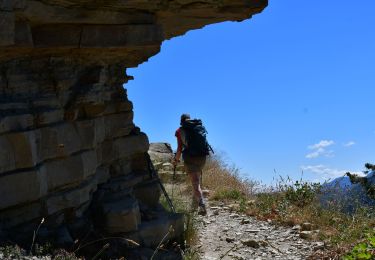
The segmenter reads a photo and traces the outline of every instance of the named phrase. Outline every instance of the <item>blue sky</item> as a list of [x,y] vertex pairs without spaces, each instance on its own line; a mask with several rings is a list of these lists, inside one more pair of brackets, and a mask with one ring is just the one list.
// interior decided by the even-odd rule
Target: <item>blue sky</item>
[[176,148],[174,132],[179,125],[180,113],[187,113],[203,120],[209,133],[209,141],[218,152],[225,154],[226,160],[240,168],[242,176],[254,179],[270,185],[278,175],[299,179],[303,170],[303,178],[307,180],[321,180],[340,176],[346,171],[361,171],[365,162],[375,162],[375,111],[374,107],[375,89],[375,0],[365,0],[357,2],[343,0],[317,1],[286,0],[271,1],[263,12],[244,22],[228,22],[207,26],[200,30],[191,31],[186,34],[163,43],[161,52],[136,68],[128,69],[128,73],[136,78],[127,84],[129,99],[134,102],[135,122],[148,135],[151,142],[169,142]]

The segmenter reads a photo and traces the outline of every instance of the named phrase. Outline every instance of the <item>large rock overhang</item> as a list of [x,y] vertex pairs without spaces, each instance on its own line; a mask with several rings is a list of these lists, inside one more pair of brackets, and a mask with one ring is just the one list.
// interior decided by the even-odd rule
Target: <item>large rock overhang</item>
[[152,0],[129,0],[88,1],[68,0],[22,0],[12,1],[2,0],[0,4],[0,61],[3,61],[26,57],[57,56],[66,56],[78,58],[83,62],[94,63],[115,63],[120,62],[127,67],[134,67],[159,51],[162,41],[183,34],[189,30],[200,28],[206,25],[226,21],[241,21],[249,18],[254,14],[261,12],[267,5],[268,0],[205,0],[201,1],[189,0]]
[[[142,217],[147,210],[158,208],[159,191],[157,182],[149,177],[146,156],[149,145],[148,139],[133,122],[132,104],[128,99],[123,85],[129,78],[125,72],[126,68],[135,67],[160,51],[161,41],[183,34],[189,30],[201,28],[206,25],[226,21],[242,21],[263,10],[267,5],[267,0],[112,0],[101,1],[80,0],[0,0],[0,206],[0,240],[8,230],[18,229],[23,232],[10,232],[22,236],[24,232],[31,234],[42,218],[46,219],[44,226],[46,235],[62,229],[70,234],[73,240],[82,228],[76,219],[88,218],[96,227],[108,233],[126,233],[145,246],[155,246],[171,224],[181,228],[180,218],[159,213],[161,221],[153,223]],[[149,228],[158,225],[160,232],[156,234]],[[87,214],[93,209],[95,214]],[[93,215],[101,219],[92,219]]]

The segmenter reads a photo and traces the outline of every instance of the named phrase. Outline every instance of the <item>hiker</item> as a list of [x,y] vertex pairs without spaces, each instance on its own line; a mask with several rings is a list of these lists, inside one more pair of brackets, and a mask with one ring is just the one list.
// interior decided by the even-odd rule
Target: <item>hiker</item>
[[206,215],[206,208],[200,184],[200,177],[206,161],[206,157],[209,153],[210,146],[208,144],[206,138],[206,131],[199,119],[190,120],[190,114],[181,114],[180,127],[176,130],[175,134],[178,146],[176,154],[173,160],[173,165],[176,166],[182,155],[186,172],[189,176],[193,187],[193,202],[192,207],[194,211],[199,205],[199,214]]

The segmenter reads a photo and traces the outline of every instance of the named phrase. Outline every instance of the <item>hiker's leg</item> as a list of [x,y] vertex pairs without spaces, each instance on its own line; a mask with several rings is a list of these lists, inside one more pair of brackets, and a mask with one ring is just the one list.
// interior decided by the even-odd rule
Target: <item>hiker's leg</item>
[[205,156],[196,157],[192,157],[185,154],[184,159],[185,169],[189,176],[191,180],[193,192],[193,200],[192,209],[195,209],[197,204],[202,208],[203,207],[205,212],[205,208],[202,191],[200,185],[200,175],[206,160]]
[[202,192],[200,185],[200,172],[191,172],[189,174],[191,181],[193,190],[193,194],[196,201],[199,202],[203,201],[203,197]]

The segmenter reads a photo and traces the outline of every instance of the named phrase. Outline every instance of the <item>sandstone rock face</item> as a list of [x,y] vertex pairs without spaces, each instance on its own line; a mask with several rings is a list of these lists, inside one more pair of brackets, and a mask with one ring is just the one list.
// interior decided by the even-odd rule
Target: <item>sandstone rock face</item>
[[[125,68],[135,67],[157,53],[163,40],[182,34],[191,29],[200,28],[207,24],[230,20],[239,21],[261,11],[267,4],[267,0],[172,0],[167,1],[123,0],[93,1],[79,0],[0,0],[0,202],[0,230],[9,231],[14,229],[25,230],[25,226],[34,227],[42,218],[46,219],[46,227],[52,231],[66,224],[70,233],[76,232],[71,226],[81,218],[92,219],[97,227],[109,233],[131,233],[146,244],[153,245],[152,237],[157,237],[141,214],[159,206],[158,201],[160,194],[157,184],[150,179],[147,166],[146,156],[149,146],[148,138],[134,125],[132,104],[127,98],[126,91],[122,85],[132,78],[126,75]],[[171,223],[177,223],[173,216],[167,216],[159,213]],[[165,230],[166,225],[157,229]]]
[[173,158],[173,152],[170,144],[166,143],[151,143],[148,152],[152,160],[156,162],[171,162],[171,161]]

